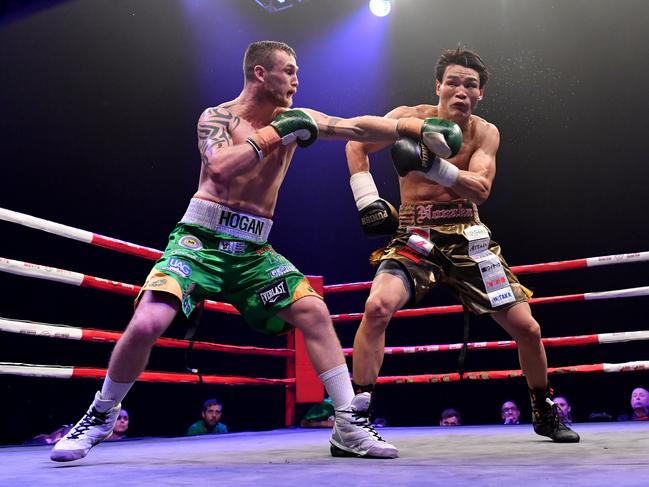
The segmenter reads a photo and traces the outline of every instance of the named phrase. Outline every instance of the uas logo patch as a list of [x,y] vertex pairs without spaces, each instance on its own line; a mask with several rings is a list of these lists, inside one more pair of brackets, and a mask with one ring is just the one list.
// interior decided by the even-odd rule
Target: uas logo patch
[[170,258],[166,267],[169,270],[183,277],[187,277],[191,275],[192,271],[191,267],[185,262],[179,259],[175,258]]

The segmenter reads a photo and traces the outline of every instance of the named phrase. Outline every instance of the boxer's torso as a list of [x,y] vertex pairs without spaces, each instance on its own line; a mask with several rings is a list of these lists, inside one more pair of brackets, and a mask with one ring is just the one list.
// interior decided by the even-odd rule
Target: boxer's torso
[[[206,199],[225,205],[232,209],[265,217],[272,218],[277,200],[279,189],[283,181],[296,146],[292,144],[288,146],[281,146],[263,159],[249,172],[233,177],[227,181],[216,181],[210,177],[207,168],[202,164],[198,189],[194,197]],[[245,140],[254,132],[268,124],[244,118],[241,107],[237,102],[229,102],[213,109],[223,113],[225,117],[229,117],[228,128],[232,145],[246,144]],[[218,156],[215,163],[218,164]]]
[[[400,177],[400,194],[402,203],[415,204],[425,202],[446,202],[456,200],[460,197],[449,188],[444,187],[428,179],[416,171],[412,171],[404,177]],[[468,170],[471,157],[479,147],[488,123],[484,119],[471,114],[469,127],[463,130],[463,143],[459,153],[448,160],[462,170]],[[406,111],[399,114],[404,117],[410,116],[423,119],[438,116],[438,107],[434,105],[424,105],[412,106]]]

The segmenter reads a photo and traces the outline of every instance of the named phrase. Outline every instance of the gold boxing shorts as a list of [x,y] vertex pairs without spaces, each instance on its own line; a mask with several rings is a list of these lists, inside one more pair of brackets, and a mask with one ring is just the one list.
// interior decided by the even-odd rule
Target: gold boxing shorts
[[477,314],[484,314],[506,309],[518,303],[527,302],[533,293],[520,284],[502,256],[499,244],[491,239],[491,231],[480,221],[476,205],[466,199],[445,203],[434,203],[404,204],[400,206],[399,231],[381,254],[373,258],[374,263],[380,263],[376,274],[387,273],[398,275],[404,272],[409,282],[410,303],[414,304],[422,299],[438,282],[447,284],[456,298],[469,310]]

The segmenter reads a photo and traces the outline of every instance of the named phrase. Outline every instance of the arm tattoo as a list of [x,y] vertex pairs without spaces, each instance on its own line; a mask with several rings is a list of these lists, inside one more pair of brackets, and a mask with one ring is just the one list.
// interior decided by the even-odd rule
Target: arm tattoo
[[209,159],[213,151],[223,147],[232,145],[232,139],[230,131],[235,129],[240,123],[240,118],[234,115],[228,110],[222,107],[209,108],[199,122],[197,130],[198,132],[198,144],[202,162],[206,166],[210,165]]
[[329,117],[326,124],[324,126],[322,133],[325,135],[335,137],[342,137],[346,138],[351,137],[355,140],[359,139],[365,134],[365,130],[353,123],[346,121],[346,123],[340,123],[344,120],[339,117]]
[[336,131],[335,126],[341,121],[341,117],[330,117],[326,125],[324,130],[324,134],[332,136],[336,134]]

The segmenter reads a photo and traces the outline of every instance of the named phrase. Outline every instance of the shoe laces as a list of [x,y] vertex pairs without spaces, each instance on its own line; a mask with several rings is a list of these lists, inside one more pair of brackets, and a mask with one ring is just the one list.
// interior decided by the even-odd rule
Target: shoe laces
[[69,435],[69,439],[77,439],[92,427],[105,425],[107,421],[108,412],[102,413],[98,411],[93,407],[91,411],[87,412],[79,423],[72,431]]
[[551,405],[545,403],[543,406],[538,408],[536,407],[533,408],[534,414],[536,418],[539,423],[543,423],[550,424],[553,430],[570,430],[561,420],[558,414],[557,407],[556,403]]
[[369,411],[359,411],[351,410],[352,420],[350,423],[359,427],[368,433],[371,437],[377,441],[386,442],[378,433],[370,422],[369,419]]

